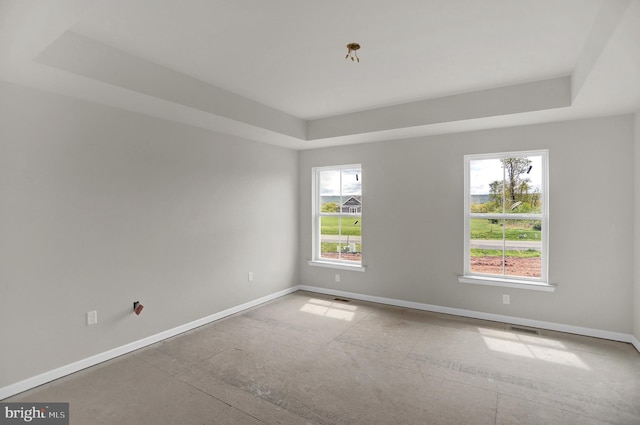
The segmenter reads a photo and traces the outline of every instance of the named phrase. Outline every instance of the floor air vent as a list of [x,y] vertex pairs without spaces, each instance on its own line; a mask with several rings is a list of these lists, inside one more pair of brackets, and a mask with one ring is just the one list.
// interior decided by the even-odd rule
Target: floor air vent
[[344,302],[348,303],[349,301],[350,300],[339,298],[334,298],[334,301]]
[[535,335],[539,335],[539,334],[538,330],[534,329],[525,328],[514,326],[510,326],[509,330],[517,332],[530,334]]

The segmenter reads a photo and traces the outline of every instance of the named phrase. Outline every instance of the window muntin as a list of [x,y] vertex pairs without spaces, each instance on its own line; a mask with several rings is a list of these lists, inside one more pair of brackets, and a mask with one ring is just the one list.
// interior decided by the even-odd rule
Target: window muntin
[[362,172],[360,164],[340,166],[314,168],[313,172],[314,182],[314,226],[313,257],[315,261],[332,262],[348,265],[360,266],[362,262]]
[[465,156],[465,276],[477,276],[510,280],[528,280],[541,283],[547,283],[547,239],[548,205],[547,150]]

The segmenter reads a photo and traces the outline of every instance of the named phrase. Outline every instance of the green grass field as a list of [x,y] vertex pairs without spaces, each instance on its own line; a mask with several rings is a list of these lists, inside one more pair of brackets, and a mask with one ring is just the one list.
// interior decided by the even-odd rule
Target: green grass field
[[[505,235],[506,240],[516,240],[520,239],[533,240],[540,240],[541,231],[534,229],[533,224],[537,221],[533,220],[508,220]],[[492,223],[487,219],[471,219],[471,239],[502,239],[502,226],[499,224]],[[361,235],[361,230],[362,220],[358,217],[342,217],[342,235],[348,235],[357,236]],[[325,216],[321,218],[321,234],[326,235],[339,235],[339,223],[340,217],[334,216]]]
[[[540,240],[541,234],[541,230],[534,230],[533,224],[540,221],[533,220],[507,220],[505,235],[505,240],[516,240],[520,239],[529,240]],[[503,239],[503,227],[499,224],[492,223],[487,219],[471,219],[470,224],[470,235],[471,239]]]
[[[362,221],[360,217],[342,217],[341,221],[342,227],[341,235],[348,235],[357,236],[361,235],[361,227]],[[323,216],[321,219],[321,235],[339,235],[339,229],[340,217],[334,216]]]

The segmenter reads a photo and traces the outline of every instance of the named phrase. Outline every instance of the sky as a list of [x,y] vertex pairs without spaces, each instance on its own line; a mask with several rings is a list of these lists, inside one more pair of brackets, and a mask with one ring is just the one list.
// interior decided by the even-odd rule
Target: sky
[[[488,159],[484,160],[474,160],[470,161],[470,195],[490,194],[489,184],[494,181],[503,179],[503,170],[499,159]],[[542,156],[530,156],[531,163],[532,167],[530,172],[525,176],[531,180],[530,187],[533,189],[538,187],[541,191],[542,179]]]
[[[361,195],[362,173],[360,169],[343,169],[342,172],[342,195]],[[327,171],[321,171],[320,179],[321,183],[320,191],[321,196],[340,196],[340,170],[329,170]]]
[[[343,170],[333,170],[321,171],[320,176],[321,184],[320,191],[321,196],[340,196],[340,174],[342,171],[342,178],[343,196],[350,195],[361,195],[362,175],[362,169],[345,169]],[[470,160],[470,194],[475,195],[488,194],[490,191],[489,184],[494,181],[503,179],[503,173],[501,164],[499,159]],[[532,167],[530,172],[525,176],[531,180],[530,184],[532,189],[537,188],[541,189],[542,179],[542,156],[530,156],[531,163]]]

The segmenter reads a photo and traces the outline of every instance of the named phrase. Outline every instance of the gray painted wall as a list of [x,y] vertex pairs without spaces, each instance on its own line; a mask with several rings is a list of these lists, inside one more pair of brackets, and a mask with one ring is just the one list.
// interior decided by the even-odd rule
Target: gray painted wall
[[[0,383],[1,387],[166,330],[298,284],[298,219],[297,152],[222,135],[174,123],[0,82],[0,342]],[[98,325],[86,326],[86,311],[98,310]],[[139,317],[132,314],[132,303],[138,299],[146,306]],[[251,284],[246,281],[249,270],[256,276]]]
[[[617,117],[519,127],[304,151],[300,152],[300,271],[302,284],[435,305],[518,317],[630,334],[633,322],[632,299],[633,285],[634,165],[633,116]],[[470,154],[549,148],[550,176],[550,281],[558,285],[556,292],[549,293],[458,283],[457,276],[463,272],[463,155]],[[363,263],[367,268],[365,272],[346,271],[309,266],[306,261],[311,258],[311,167],[362,162],[363,170]],[[395,201],[413,199],[413,206],[398,214]],[[502,305],[502,294],[511,294],[511,305]],[[340,272],[342,282],[336,283],[333,276]]]
[[635,215],[635,236],[634,267],[635,274],[634,283],[634,321],[633,330],[635,338],[640,340],[640,262],[638,259],[640,256],[640,112],[635,114]]
[[[640,224],[632,211],[640,211],[640,195],[629,196],[640,184],[640,153],[640,131],[633,135],[634,118],[627,116],[559,123],[296,152],[0,82],[0,382],[2,387],[301,283],[366,294],[613,331],[640,334],[640,266],[635,266],[635,285],[632,247],[640,244]],[[559,285],[555,294],[462,284],[455,277],[462,272],[463,154],[544,148],[550,149],[551,216],[550,279]],[[363,220],[366,273],[340,271],[341,283],[334,283],[335,270],[307,266],[311,253],[311,167],[359,162],[363,164],[365,210]],[[395,199],[415,199],[415,206],[397,215]],[[139,318],[130,312],[133,300],[141,300],[146,307]],[[86,326],[86,311],[98,310],[98,325]],[[502,293],[511,294],[511,305],[501,305]],[[247,283],[247,271],[255,272],[254,283]]]

